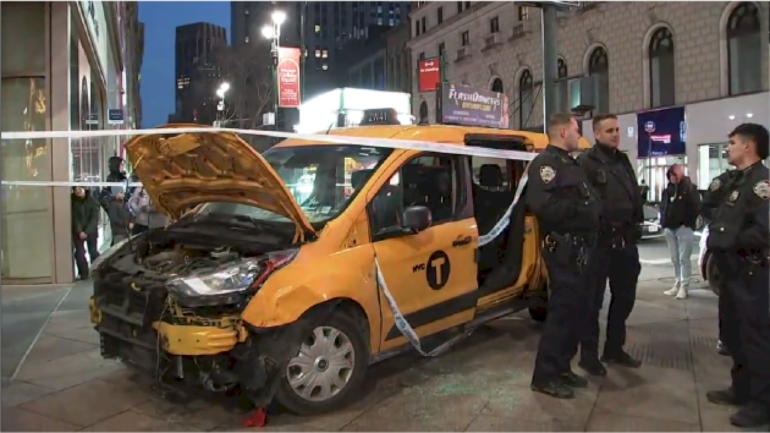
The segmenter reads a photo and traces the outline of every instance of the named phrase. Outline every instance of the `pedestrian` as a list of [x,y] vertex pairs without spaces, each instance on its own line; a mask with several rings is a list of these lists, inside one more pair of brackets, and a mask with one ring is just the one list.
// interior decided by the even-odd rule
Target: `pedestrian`
[[703,200],[703,216],[711,220],[707,245],[716,261],[717,270],[722,274],[719,301],[720,317],[722,321],[722,338],[733,359],[731,386],[724,390],[707,392],[707,398],[711,403],[743,406],[729,418],[733,425],[744,428],[754,428],[767,424],[770,420],[770,284],[770,240],[768,216],[770,212],[770,170],[761,163],[768,155],[770,148],[768,130],[762,125],[747,123],[737,126],[729,135],[727,161],[737,169],[721,175],[713,180]]
[[[605,376],[607,372],[602,362],[612,363],[632,368],[639,368],[641,363],[623,350],[626,338],[626,321],[634,308],[638,276],[641,271],[637,242],[641,237],[640,226],[643,222],[643,200],[634,170],[626,154],[619,150],[620,136],[617,115],[594,115],[593,128],[596,143],[591,149],[581,154],[578,160],[592,186],[596,190],[603,205],[597,240],[590,254],[587,273],[592,279],[591,286],[592,296],[581,341],[581,359],[578,365],[591,375]],[[599,317],[608,281],[612,298],[608,313],[605,343],[602,358],[598,357],[599,333]]]
[[570,153],[578,148],[579,130],[576,119],[571,114],[554,114],[550,119],[548,127],[549,144],[545,150],[535,157],[528,169],[528,185],[526,195],[526,203],[536,217],[542,239],[541,251],[549,276],[548,312],[539,344],[531,386],[531,390],[558,398],[572,398],[575,394],[573,388],[586,387],[588,383],[586,379],[573,373],[569,364],[577,352],[580,336],[577,324],[586,315],[589,293],[589,277],[586,272],[587,254],[592,243],[601,210],[601,205],[584,172]]
[[108,212],[112,236],[112,246],[126,239],[134,228],[133,216],[126,201],[125,192],[116,187],[114,196],[108,208]]
[[90,191],[80,186],[74,188],[71,197],[71,213],[73,240],[75,252],[74,256],[78,273],[78,278],[84,280],[89,277],[89,263],[86,259],[86,248],[91,262],[99,258],[98,242],[99,203],[92,197]]
[[129,208],[134,216],[133,221],[133,227],[132,234],[137,234],[145,232],[151,229],[164,227],[168,221],[166,217],[153,203],[146,190],[141,185],[133,191],[132,196],[129,202]]
[[676,296],[676,299],[686,299],[692,274],[692,254],[695,242],[695,231],[701,203],[700,194],[695,186],[684,173],[683,164],[673,164],[666,173],[669,182],[662,194],[660,215],[665,237],[668,245],[676,279],[673,287],[663,293],[668,296]]
[[[116,156],[108,158],[108,166],[109,172],[105,180],[106,182],[115,183],[122,183],[126,182],[127,178],[125,170],[125,162],[123,158]],[[99,196],[99,202],[107,213],[109,213],[108,209],[111,202],[117,191],[123,189],[114,189],[117,187],[106,187],[101,189]]]

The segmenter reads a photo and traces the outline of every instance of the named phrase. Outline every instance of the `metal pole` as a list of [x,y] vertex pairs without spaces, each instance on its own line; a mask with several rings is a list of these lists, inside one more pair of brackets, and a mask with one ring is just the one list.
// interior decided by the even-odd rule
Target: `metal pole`
[[300,105],[305,95],[305,67],[306,57],[305,26],[307,3],[309,2],[305,1],[302,4],[300,12],[300,44],[301,48],[300,69]]
[[278,93],[279,89],[277,69],[278,64],[280,31],[280,26],[274,22],[273,43],[272,55],[273,59],[272,75],[273,93],[274,130],[278,131],[278,113],[279,97]]
[[547,128],[547,123],[553,113],[557,111],[556,98],[556,79],[558,75],[558,51],[557,30],[558,26],[557,15],[557,6],[549,2],[543,2],[542,7],[541,20],[543,67],[543,113],[544,117],[543,122],[544,128]]

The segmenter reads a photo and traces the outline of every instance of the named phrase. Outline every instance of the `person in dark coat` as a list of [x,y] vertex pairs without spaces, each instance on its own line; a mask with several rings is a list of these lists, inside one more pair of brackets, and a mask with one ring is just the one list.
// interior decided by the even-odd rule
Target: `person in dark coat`
[[108,208],[108,214],[110,222],[112,237],[112,245],[113,245],[127,238],[133,227],[133,217],[125,197],[125,192],[121,190],[117,190],[115,195]]
[[75,249],[75,259],[78,271],[78,277],[81,279],[88,279],[88,262],[85,256],[87,247],[91,263],[99,257],[98,246],[98,236],[99,204],[91,195],[87,190],[81,187],[75,187],[71,196],[71,209],[73,241]]
[[[123,158],[117,156],[109,157],[108,164],[109,173],[104,181],[109,182],[119,182],[123,183],[127,181],[127,176],[125,170],[125,162]],[[103,187],[100,192],[98,201],[107,213],[109,213],[109,206],[118,190],[124,190],[120,187]]]

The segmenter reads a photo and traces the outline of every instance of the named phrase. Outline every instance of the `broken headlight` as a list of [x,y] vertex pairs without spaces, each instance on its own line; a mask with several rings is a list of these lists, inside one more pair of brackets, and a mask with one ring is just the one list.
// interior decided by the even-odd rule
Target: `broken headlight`
[[272,253],[258,258],[245,259],[236,263],[230,263],[215,270],[173,279],[168,282],[169,291],[178,295],[183,298],[192,298],[236,294],[258,289],[271,273],[291,261],[296,254],[295,250]]

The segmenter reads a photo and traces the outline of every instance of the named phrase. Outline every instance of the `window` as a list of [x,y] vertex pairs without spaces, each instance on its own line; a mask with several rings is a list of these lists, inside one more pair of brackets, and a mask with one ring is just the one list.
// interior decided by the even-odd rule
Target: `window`
[[596,77],[594,88],[594,98],[595,112],[604,113],[609,113],[609,70],[607,53],[605,49],[601,47],[597,47],[592,52],[589,59],[589,76]]
[[413,206],[426,206],[432,213],[432,226],[452,221],[459,214],[458,210],[465,201],[464,189],[461,185],[458,158],[448,155],[422,154],[405,163],[382,188],[367,206],[374,241],[377,236],[391,228],[400,226],[403,213],[406,208]]
[[526,128],[529,121],[535,105],[534,94],[534,84],[532,75],[529,70],[525,70],[519,78],[519,127],[522,129]]
[[461,45],[464,46],[469,46],[470,44],[470,42],[469,31],[463,31],[461,35]]
[[315,24],[314,28],[314,32],[316,33],[320,33],[321,31],[321,26],[319,24]]
[[498,33],[499,31],[499,17],[493,17],[490,21],[490,32],[491,34]]
[[426,21],[427,23],[426,17],[422,17],[420,21],[421,25],[421,31],[424,33],[426,30],[426,26],[427,28]]
[[670,30],[666,27],[661,27],[653,33],[648,49],[649,63],[650,101],[650,107],[654,108],[666,106],[670,106],[675,104],[675,71],[674,48],[673,37]]
[[418,56],[418,60],[424,60],[426,57],[425,52],[421,52]]
[[324,58],[328,58],[328,51],[327,49],[323,49],[322,52],[321,57]]
[[439,24],[443,23],[443,7],[438,7],[437,12],[437,23]]
[[503,93],[504,89],[503,83],[501,79],[497,78],[492,82],[491,89],[494,92],[500,93]]
[[439,44],[438,49],[439,56],[442,57],[445,55],[445,43],[443,42]]
[[[289,191],[311,223],[318,228],[341,213],[369,177],[391,153],[391,149],[370,147],[355,145],[316,145],[285,148],[273,148],[262,154],[268,162],[287,186]],[[290,222],[284,217],[260,208],[234,203],[218,202],[205,204],[198,212],[202,214],[215,213],[234,215],[246,215],[256,220],[274,224],[277,229],[281,229],[281,224]],[[292,223],[290,229],[288,224],[286,230],[294,231]]]
[[249,36],[246,36],[244,40],[245,43],[248,44],[249,44],[250,41]]
[[327,69],[328,71],[328,64],[324,63],[322,66],[322,70],[326,71]]
[[315,56],[316,58],[320,58],[321,56],[321,50],[317,48],[315,50]]
[[728,70],[729,95],[738,95],[762,90],[762,61],[763,39],[760,27],[759,11],[753,2],[743,2],[735,8],[728,19],[727,36]]
[[415,21],[415,36],[420,36],[421,32],[420,33],[421,26],[420,28],[420,23],[419,21]]
[[458,1],[457,3],[456,1],[457,7],[457,12],[458,14],[462,13],[464,4],[460,1]]
[[518,20],[521,22],[529,19],[529,11],[528,7],[524,6],[519,6],[518,9]]
[[419,112],[419,123],[424,124],[430,123],[429,122],[429,112],[427,104],[424,100],[420,105]]
[[250,13],[250,11],[247,7],[244,11],[245,16],[246,15],[249,15]]

